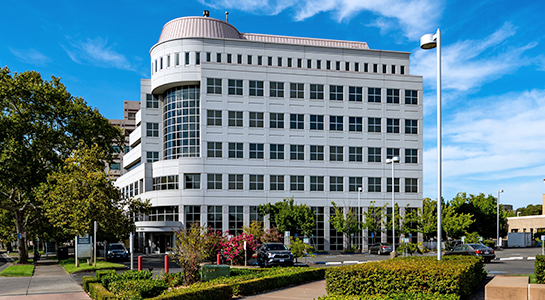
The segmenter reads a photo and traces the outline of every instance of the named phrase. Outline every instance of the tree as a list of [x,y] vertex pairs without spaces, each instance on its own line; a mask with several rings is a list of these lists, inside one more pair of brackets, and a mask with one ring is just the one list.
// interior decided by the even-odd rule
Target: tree
[[305,204],[294,205],[294,197],[291,198],[284,198],[283,200],[276,203],[274,205],[269,203],[259,205],[259,213],[264,216],[269,214],[271,219],[275,222],[277,228],[282,232],[289,231],[294,235],[300,229],[304,235],[310,236],[315,226],[315,212]]
[[513,216],[516,216],[517,213],[520,212],[520,216],[526,216],[537,215],[541,215],[542,213],[542,204],[532,205],[534,204],[529,204],[529,205],[525,207],[517,208]]
[[[459,193],[450,201],[450,205],[452,205],[457,213],[462,214],[469,214],[473,216],[473,222],[466,231],[471,232],[478,232],[485,238],[495,238],[497,231],[497,198],[491,195],[486,196],[482,193],[475,195],[470,194],[469,196],[465,193]],[[507,233],[507,227],[506,212],[504,212],[500,204],[500,236],[505,236]]]
[[449,205],[443,205],[442,212],[442,227],[446,234],[448,238],[458,239],[467,233],[467,229],[470,227],[473,222],[471,214],[465,213],[457,213],[453,206]]
[[374,237],[375,233],[382,232],[382,224],[384,219],[386,208],[386,204],[381,207],[374,207],[375,202],[371,201],[367,212],[362,212],[364,221],[362,225],[362,229],[366,229],[373,234],[373,245],[374,243]]
[[[342,232],[345,240],[350,240],[349,235],[360,231],[362,227],[362,223],[358,221],[358,218],[356,213],[351,207],[346,215],[344,214],[343,209],[338,207],[335,202],[331,202],[331,203],[335,210],[335,214],[330,216],[330,222],[333,226],[338,232]],[[350,243],[346,249],[350,248],[351,244]]]
[[437,201],[426,197],[423,201],[423,205],[422,209],[419,209],[419,214],[421,217],[421,221],[419,225],[419,230],[423,235],[426,240],[430,239],[437,236]]
[[[27,231],[27,226],[35,219],[30,217],[37,207],[35,194],[37,188],[51,172],[55,171],[81,142],[90,145],[96,144],[99,148],[109,151],[112,144],[120,145],[124,140],[124,135],[96,110],[89,107],[82,98],[74,97],[68,93],[59,78],[52,77],[50,81],[44,81],[38,72],[32,71],[12,74],[6,66],[0,72],[0,146],[0,209],[12,212],[17,233],[21,234]],[[18,239],[19,262],[23,264],[28,263],[28,255],[25,238],[22,234],[22,238]],[[106,163],[111,161],[111,155],[107,155]]]
[[176,241],[172,257],[178,261],[182,267],[183,276],[185,285],[190,285],[197,281],[198,281],[198,272],[200,268],[199,264],[205,257],[210,256],[207,240],[208,236],[207,237],[208,228],[200,226],[196,223],[190,225],[188,229],[175,231]]
[[400,227],[399,232],[405,235],[414,235],[418,233],[422,223],[422,219],[417,208],[410,208],[408,204],[405,211],[405,215],[400,222]]
[[69,236],[83,235],[92,231],[93,222],[97,221],[103,234],[109,234],[114,236],[119,240],[126,238],[129,234],[135,230],[132,215],[140,213],[147,213],[151,206],[148,201],[142,201],[138,199],[125,197],[118,188],[114,186],[108,174],[104,172],[104,164],[102,159],[106,154],[96,146],[87,149],[83,143],[81,149],[75,150],[72,156],[66,159],[62,167],[48,176],[47,181],[41,184],[37,193],[38,203],[44,208],[47,219],[56,229]]

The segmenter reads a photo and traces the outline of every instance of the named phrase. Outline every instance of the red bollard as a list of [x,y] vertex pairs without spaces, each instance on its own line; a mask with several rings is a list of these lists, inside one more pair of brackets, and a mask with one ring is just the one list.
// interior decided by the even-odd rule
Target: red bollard
[[138,271],[141,271],[142,269],[142,256],[138,256]]
[[167,275],[169,273],[169,269],[167,268],[169,268],[168,255],[165,255],[164,260],[164,270]]
[[218,252],[217,257],[217,265],[220,265],[221,261],[221,256]]

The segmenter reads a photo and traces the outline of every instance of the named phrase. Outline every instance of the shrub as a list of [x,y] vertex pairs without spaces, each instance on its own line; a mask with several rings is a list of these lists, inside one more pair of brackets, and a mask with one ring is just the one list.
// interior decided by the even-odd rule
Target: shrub
[[236,264],[240,264],[244,263],[244,253],[245,255],[244,246],[244,242],[246,242],[246,254],[248,258],[252,256],[253,252],[255,251],[259,244],[257,240],[252,235],[244,233],[237,236],[233,237],[227,241],[221,243],[222,248],[224,252],[223,253],[228,259]]
[[174,287],[178,286],[183,285],[183,272],[178,272],[174,273],[162,273],[162,274],[158,279],[163,281],[170,287]]
[[423,253],[418,244],[412,243],[403,243],[396,249],[398,253],[407,253],[411,255],[414,253],[418,253],[421,254]]
[[491,240],[490,240],[486,239],[488,240],[483,240],[482,243],[486,246],[491,248],[494,249],[496,245],[495,241]]
[[230,277],[237,276],[247,275],[252,274],[260,273],[265,271],[265,269],[255,268],[231,268],[230,271]]
[[89,293],[91,298],[95,300],[109,300],[118,299],[117,296],[107,290],[102,284],[98,283],[90,283],[89,286]]
[[116,281],[123,280],[146,279],[151,279],[153,275],[151,272],[145,271],[130,270],[120,274],[114,273],[102,276],[101,281],[102,285],[107,289],[109,289],[109,284]]
[[411,293],[407,294],[402,294],[380,295],[349,295],[351,296],[336,295],[319,297],[318,300],[459,300],[460,296],[452,294],[444,295],[433,294],[415,293]]
[[260,239],[262,243],[275,242],[283,242],[283,236],[278,230],[276,227],[274,227],[270,229],[266,229]]
[[233,295],[231,286],[226,284],[217,285],[213,285],[198,283],[187,287],[167,292],[166,292],[159,296],[151,299],[156,300],[206,300],[210,299],[221,300],[225,300],[232,299]]
[[290,249],[296,259],[304,257],[308,255],[314,257],[316,256],[312,253],[314,252],[314,247],[308,244],[305,244],[302,239],[290,237],[291,242]]
[[541,284],[545,283],[545,255],[541,255],[537,254],[535,260],[534,265],[535,271],[534,271],[536,278],[537,284]]
[[486,276],[482,259],[469,256],[450,256],[438,261],[433,257],[409,257],[350,266],[328,269],[326,273],[326,289],[330,295],[371,295],[405,293],[457,294],[455,295],[466,296],[478,287],[480,283]]
[[130,295],[138,295],[144,298],[149,298],[157,296],[169,287],[167,285],[163,280],[141,279],[136,279],[134,280],[122,280],[111,282],[108,289],[113,293],[117,295],[126,295],[127,293]]
[[82,284],[84,291],[89,292],[89,284],[92,283],[100,283],[100,281],[97,277],[87,276],[83,276],[82,280]]
[[97,270],[95,273],[96,278],[99,280],[101,280],[103,276],[106,276],[112,274],[117,274],[116,270],[111,269],[108,269],[104,270]]

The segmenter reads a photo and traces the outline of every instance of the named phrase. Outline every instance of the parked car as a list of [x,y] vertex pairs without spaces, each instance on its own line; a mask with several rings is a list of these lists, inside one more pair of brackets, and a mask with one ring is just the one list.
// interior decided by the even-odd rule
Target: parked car
[[375,253],[379,255],[386,254],[387,254],[393,251],[393,248],[391,244],[381,243],[377,244],[376,244],[369,246],[369,254]]
[[478,256],[483,257],[485,262],[489,262],[496,257],[493,249],[486,246],[482,244],[462,244],[455,247],[451,251],[446,251],[444,255],[467,255]]
[[106,257],[107,260],[129,260],[129,253],[126,248],[124,244],[120,243],[111,243],[113,244],[109,244]]
[[265,243],[260,245],[257,251],[257,257],[258,265],[262,267],[267,267],[275,265],[288,266],[293,266],[294,262],[294,258],[291,252],[284,244],[280,243]]

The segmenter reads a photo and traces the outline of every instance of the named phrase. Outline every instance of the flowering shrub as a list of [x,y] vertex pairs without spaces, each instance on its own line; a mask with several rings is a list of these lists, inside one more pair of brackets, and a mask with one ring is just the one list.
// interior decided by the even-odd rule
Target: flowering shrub
[[204,239],[205,249],[206,250],[205,259],[212,261],[216,261],[216,255],[221,251],[222,247],[222,242],[225,242],[225,238],[223,235],[221,231],[216,231],[211,228],[210,227]]
[[247,246],[246,247],[247,251],[246,252],[247,258],[250,258],[259,245],[260,245],[258,241],[254,236],[250,234],[243,233],[228,240],[220,242],[222,247],[224,256],[235,264],[240,264],[244,263],[244,242],[246,241]]
[[283,236],[278,230],[276,227],[274,227],[270,229],[266,229],[260,239],[262,243],[275,242],[283,242]]

